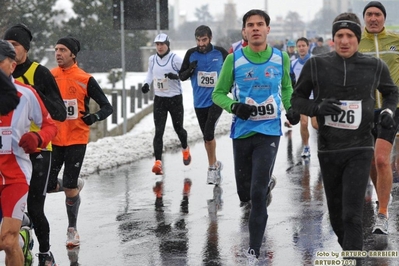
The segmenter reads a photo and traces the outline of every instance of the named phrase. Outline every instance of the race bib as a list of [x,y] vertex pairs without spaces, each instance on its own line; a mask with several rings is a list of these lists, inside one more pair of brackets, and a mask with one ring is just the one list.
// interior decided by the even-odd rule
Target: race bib
[[354,130],[358,129],[362,119],[362,106],[361,101],[357,101],[339,100],[342,104],[340,105],[341,113],[337,115],[329,115],[325,116],[325,125],[336,128]]
[[272,120],[277,118],[277,104],[273,96],[269,96],[269,98],[265,101],[261,103],[257,103],[251,98],[246,98],[246,99],[245,103],[248,104],[256,106],[256,112],[252,113],[249,119],[250,120],[255,121],[268,120]]
[[210,72],[198,71],[197,78],[197,80],[198,86],[205,87],[214,88],[216,84],[218,77],[218,75],[216,71]]
[[162,78],[164,79],[154,79],[154,84],[155,90],[163,92],[165,92],[169,91],[169,87],[168,80],[167,78]]
[[66,107],[67,113],[67,118],[65,118],[69,120],[73,119],[77,119],[78,117],[78,108],[77,99],[64,99],[64,103]]
[[11,127],[0,127],[0,155],[3,154],[12,154],[12,150],[11,146],[12,140],[12,131]]

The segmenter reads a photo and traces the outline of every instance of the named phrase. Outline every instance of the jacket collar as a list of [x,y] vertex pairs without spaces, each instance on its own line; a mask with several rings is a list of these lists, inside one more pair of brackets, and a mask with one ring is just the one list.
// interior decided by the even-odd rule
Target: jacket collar
[[373,38],[377,35],[377,37],[382,38],[380,37],[385,37],[386,35],[386,28],[384,27],[382,31],[376,34],[377,33],[369,33],[366,29],[365,27],[364,30],[362,34],[363,37],[366,38],[372,39]]

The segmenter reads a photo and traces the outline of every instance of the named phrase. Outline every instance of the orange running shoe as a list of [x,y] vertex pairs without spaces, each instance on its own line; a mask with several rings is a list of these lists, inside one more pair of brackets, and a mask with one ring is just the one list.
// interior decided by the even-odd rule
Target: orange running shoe
[[156,174],[157,175],[163,175],[162,167],[162,163],[161,160],[156,160],[152,169],[152,172]]
[[187,146],[187,148],[182,150],[183,157],[183,161],[184,165],[189,165],[191,162],[191,158],[189,146]]
[[184,181],[183,196],[188,196],[190,193],[190,191],[192,183],[191,179],[187,178],[185,178]]

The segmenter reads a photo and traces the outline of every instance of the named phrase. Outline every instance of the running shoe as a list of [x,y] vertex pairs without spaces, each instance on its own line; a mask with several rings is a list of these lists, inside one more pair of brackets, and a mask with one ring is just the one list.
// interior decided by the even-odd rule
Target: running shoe
[[56,262],[55,261],[54,257],[51,251],[47,252],[49,253],[40,253],[35,255],[38,256],[39,260],[39,266],[57,266]]
[[184,180],[183,195],[184,196],[189,196],[191,188],[192,182],[190,178],[185,178]]
[[156,174],[157,175],[163,175],[162,166],[162,161],[160,160],[156,160],[152,169],[152,172]]
[[31,266],[33,262],[33,256],[31,250],[33,247],[33,241],[31,233],[31,229],[28,227],[22,227],[20,230],[19,234],[20,234],[23,240],[23,244],[24,242],[22,249],[24,257],[24,266]]
[[276,184],[276,177],[273,175],[272,175],[269,182],[267,196],[266,203],[267,207],[271,204],[272,198],[272,194],[271,192],[274,188]]
[[257,257],[256,256],[255,251],[252,249],[248,249],[248,251],[245,250],[245,254],[247,258],[247,265],[250,266],[255,266],[259,265],[259,261]]
[[308,146],[304,146],[303,151],[301,154],[301,157],[310,157],[311,153],[310,155],[310,147]]
[[191,163],[191,159],[190,150],[188,146],[187,147],[187,148],[182,150],[183,158],[183,162],[185,166],[186,164],[186,166],[190,164]]
[[384,214],[380,213],[377,216],[375,223],[375,225],[373,229],[373,234],[379,234],[388,235],[388,219]]
[[79,235],[77,231],[74,227],[69,227],[67,231],[67,235],[66,246],[68,247],[72,247],[79,246],[80,244],[80,239]]
[[220,185],[222,181],[221,172],[221,171],[223,168],[223,164],[219,161],[217,161],[214,166],[212,166],[208,168],[207,177],[207,184],[212,185]]

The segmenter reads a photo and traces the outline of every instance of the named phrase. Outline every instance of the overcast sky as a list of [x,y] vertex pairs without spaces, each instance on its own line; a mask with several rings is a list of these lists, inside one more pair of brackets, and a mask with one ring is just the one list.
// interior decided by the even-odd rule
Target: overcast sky
[[[306,22],[311,21],[316,13],[322,8],[322,0],[268,0],[268,8],[267,12],[273,21],[278,16],[285,17],[289,11],[298,12],[302,20]],[[179,0],[180,10],[182,12],[186,12],[188,17],[194,17],[195,8],[198,8],[204,5],[208,4],[208,10],[215,16],[224,12],[224,6],[229,0],[201,0],[197,1]],[[250,9],[265,9],[265,0],[253,0],[249,1],[243,0],[230,0],[236,4],[237,15],[240,17],[246,13]],[[169,5],[174,5],[177,0],[168,0]]]
[[[323,0],[268,0],[268,9],[267,11],[272,20],[279,16],[285,17],[289,11],[298,12],[302,20],[306,22],[313,20],[315,15],[322,7]],[[217,16],[223,13],[224,6],[229,0],[201,0],[197,1],[189,0],[179,0],[180,12],[186,13],[188,18],[194,18],[195,9],[207,4],[209,10],[213,16]],[[237,16],[241,17],[250,9],[265,9],[265,0],[230,0],[236,4]],[[70,0],[59,0],[54,7],[61,9],[70,9],[72,5]],[[168,0],[169,5],[175,5],[177,0]]]

